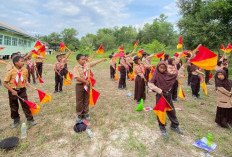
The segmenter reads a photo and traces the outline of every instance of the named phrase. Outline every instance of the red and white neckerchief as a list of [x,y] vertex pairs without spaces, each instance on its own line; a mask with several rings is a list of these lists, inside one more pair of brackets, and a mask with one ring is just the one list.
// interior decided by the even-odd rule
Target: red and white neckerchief
[[60,61],[59,64],[59,73],[62,69],[62,65]]
[[22,70],[17,70],[17,74],[15,79],[14,82],[16,86],[18,86],[19,80],[20,79],[23,86],[25,82],[23,77],[21,73]]
[[31,59],[29,60],[28,61],[29,70],[32,71],[32,64],[33,66],[32,61]]
[[[84,67],[83,65],[82,67],[84,72],[85,80],[88,80],[88,76],[87,71]],[[85,83],[83,85],[85,90],[88,92],[89,92],[88,87]]]

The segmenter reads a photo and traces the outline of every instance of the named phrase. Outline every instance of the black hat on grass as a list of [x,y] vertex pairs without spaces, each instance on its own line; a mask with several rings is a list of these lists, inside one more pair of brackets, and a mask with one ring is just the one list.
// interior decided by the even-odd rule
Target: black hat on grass
[[9,150],[13,149],[14,147],[18,145],[19,139],[18,137],[9,137],[11,138],[7,138],[1,141],[0,144],[0,148],[8,151]]
[[81,122],[82,123],[76,123],[74,126],[74,131],[78,133],[86,130],[87,126],[85,123]]

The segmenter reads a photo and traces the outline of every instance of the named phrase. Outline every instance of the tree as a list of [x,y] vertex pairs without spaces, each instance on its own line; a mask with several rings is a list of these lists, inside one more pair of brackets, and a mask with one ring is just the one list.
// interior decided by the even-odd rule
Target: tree
[[71,45],[75,48],[73,49],[78,49],[78,48],[80,44],[80,43],[77,37],[78,33],[77,30],[76,30],[73,28],[65,28],[61,33],[61,37],[63,42],[67,45]]

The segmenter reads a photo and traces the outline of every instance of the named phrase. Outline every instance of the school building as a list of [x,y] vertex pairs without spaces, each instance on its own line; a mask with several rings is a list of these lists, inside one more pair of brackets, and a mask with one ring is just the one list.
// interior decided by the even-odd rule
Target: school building
[[5,47],[4,49],[0,51],[0,55],[3,56],[10,55],[15,52],[20,52],[23,54],[30,52],[33,48],[34,50],[34,45],[36,41],[36,38],[31,35],[23,30],[12,25],[6,23],[2,21],[0,21],[0,47]]

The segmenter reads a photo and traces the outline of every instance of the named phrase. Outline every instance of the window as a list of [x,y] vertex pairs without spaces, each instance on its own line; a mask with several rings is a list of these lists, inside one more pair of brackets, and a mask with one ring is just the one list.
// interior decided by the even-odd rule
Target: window
[[24,40],[20,39],[18,41],[18,46],[23,46],[23,41]]
[[0,45],[4,44],[3,43],[3,35],[0,35]]
[[28,41],[28,45],[26,46],[31,47],[31,41]]
[[16,38],[12,38],[12,46],[17,46],[17,43],[18,39]]
[[11,45],[11,37],[9,36],[4,36],[4,45]]
[[24,45],[22,45],[26,47],[27,46],[27,42],[28,41],[24,40]]

